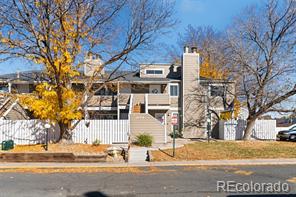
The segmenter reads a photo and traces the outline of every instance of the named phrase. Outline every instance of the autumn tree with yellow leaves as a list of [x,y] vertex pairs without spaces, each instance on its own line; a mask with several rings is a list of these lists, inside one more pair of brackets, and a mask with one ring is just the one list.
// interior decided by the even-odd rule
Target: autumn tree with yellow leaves
[[[61,135],[60,139],[71,139],[72,121],[81,119],[84,115],[82,110],[94,93],[93,84],[98,79],[108,82],[112,81],[112,76],[121,66],[130,64],[132,57],[145,46],[151,45],[156,35],[171,27],[176,22],[172,19],[173,7],[170,1],[160,0],[141,0],[137,1],[129,0],[2,0],[0,4],[0,60],[4,61],[15,58],[28,60],[33,63],[41,65],[43,69],[44,79],[37,84],[34,94],[20,97],[22,102],[32,111],[35,117],[44,120],[48,120],[59,125]],[[102,56],[104,62],[90,78],[82,77],[79,71],[83,64],[84,55],[89,53]],[[73,80],[81,80],[86,87],[82,92],[76,92],[72,87]],[[110,75],[102,77],[99,71],[111,64],[112,71]]]

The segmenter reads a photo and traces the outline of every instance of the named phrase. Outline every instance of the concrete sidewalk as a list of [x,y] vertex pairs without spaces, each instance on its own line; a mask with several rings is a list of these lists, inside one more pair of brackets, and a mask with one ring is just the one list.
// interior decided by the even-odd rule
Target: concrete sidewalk
[[243,160],[207,160],[185,161],[181,161],[159,162],[152,162],[130,163],[0,163],[0,169],[12,169],[33,168],[89,168],[105,168],[128,167],[134,167],[167,166],[221,166],[254,165],[296,165],[296,159],[247,159]]

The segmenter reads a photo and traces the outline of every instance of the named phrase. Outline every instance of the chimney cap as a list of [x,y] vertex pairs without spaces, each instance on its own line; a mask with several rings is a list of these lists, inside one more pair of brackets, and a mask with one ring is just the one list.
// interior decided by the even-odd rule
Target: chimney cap
[[189,47],[190,46],[186,45],[184,47],[184,53],[189,53]]
[[191,47],[192,53],[197,53],[197,48],[198,47],[195,46]]

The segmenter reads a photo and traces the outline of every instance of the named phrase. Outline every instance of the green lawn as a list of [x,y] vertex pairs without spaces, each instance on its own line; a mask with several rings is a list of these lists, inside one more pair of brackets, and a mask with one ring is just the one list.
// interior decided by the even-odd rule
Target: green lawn
[[188,144],[183,147],[176,149],[176,157],[172,159],[172,149],[168,150],[158,151],[152,151],[153,161],[159,161],[182,160],[212,160],[235,159],[239,159],[272,158],[296,158],[296,142],[286,142],[264,141],[252,141],[248,142],[242,141],[219,141],[210,143],[204,142],[199,142]]

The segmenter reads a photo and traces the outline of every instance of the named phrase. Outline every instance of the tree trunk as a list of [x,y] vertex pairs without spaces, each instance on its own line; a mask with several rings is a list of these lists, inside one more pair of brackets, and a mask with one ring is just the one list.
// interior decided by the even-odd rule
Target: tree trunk
[[62,122],[58,122],[59,127],[60,129],[60,133],[59,142],[71,142],[72,138],[72,136],[70,132],[70,130],[68,126],[69,125]]
[[252,132],[253,129],[255,124],[256,118],[252,118],[248,117],[247,119],[247,123],[243,138],[243,140],[250,140],[250,139]]

